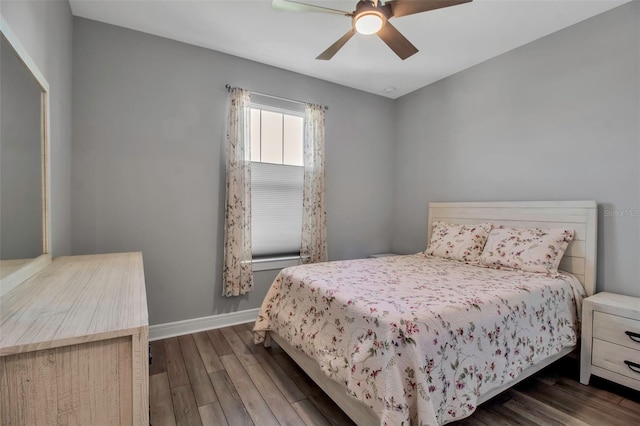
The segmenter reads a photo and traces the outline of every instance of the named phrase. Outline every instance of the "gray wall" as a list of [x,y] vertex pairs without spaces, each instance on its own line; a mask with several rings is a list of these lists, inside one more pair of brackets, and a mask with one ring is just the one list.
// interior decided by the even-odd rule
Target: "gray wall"
[[256,291],[246,296],[226,299],[221,297],[221,276],[224,194],[224,148],[227,99],[226,83],[256,91],[328,105],[326,124],[326,157],[329,255],[331,259],[355,258],[390,249],[394,158],[393,141],[394,101],[232,56],[76,17],[74,21],[73,69],[74,73],[73,100],[72,247],[75,254],[141,250],[144,257],[151,325],[259,307],[276,272],[256,272]]
[[68,1],[49,0],[45,1],[11,1],[1,0],[0,5],[0,12],[47,80],[50,86],[50,121],[51,202],[52,242],[53,256],[68,255],[71,251],[70,187],[71,175],[71,70],[72,36],[72,18]]
[[639,4],[634,2],[549,36],[393,101],[228,55],[84,19],[74,19],[72,247],[75,254],[138,250],[144,254],[151,325],[258,307],[277,271],[256,273],[256,292],[231,300],[220,297],[223,225],[226,83],[281,96],[330,105],[327,120],[327,155],[329,250],[331,259],[355,258],[391,249],[405,254],[425,249],[426,209],[428,201],[595,199],[600,203],[598,289],[639,295],[640,220],[636,217],[607,217],[604,212],[640,209],[640,99]]
[[[632,2],[433,84],[402,98],[397,102],[396,167],[393,249],[405,253],[420,251],[426,247],[426,206],[429,201],[550,200],[593,199],[599,202],[598,289],[639,296],[640,219],[637,215],[640,207],[640,2]],[[631,217],[605,216],[606,211],[631,210]]]
[[8,43],[3,38],[0,42],[0,260],[35,258],[42,253],[42,187],[41,116],[41,89],[26,66],[21,61]]

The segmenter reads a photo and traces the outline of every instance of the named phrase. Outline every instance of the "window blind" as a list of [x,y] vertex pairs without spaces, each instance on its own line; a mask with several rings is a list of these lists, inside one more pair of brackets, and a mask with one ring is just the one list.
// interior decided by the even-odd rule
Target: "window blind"
[[254,257],[298,255],[300,251],[302,222],[303,189],[304,167],[279,164],[252,162],[251,166],[252,216],[252,253]]

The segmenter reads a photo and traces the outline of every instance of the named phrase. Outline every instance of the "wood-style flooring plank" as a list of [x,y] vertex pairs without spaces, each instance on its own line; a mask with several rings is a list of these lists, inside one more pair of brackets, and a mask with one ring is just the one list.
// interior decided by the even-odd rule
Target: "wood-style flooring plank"
[[149,375],[153,375],[166,372],[166,368],[164,352],[164,346],[163,341],[155,341],[151,342],[151,346],[152,362],[149,366]]
[[270,425],[279,426],[279,422],[276,419],[249,376],[236,355],[223,355],[221,360],[237,392],[254,423],[261,425]]
[[553,387],[554,395],[567,395],[578,401],[582,401],[582,405],[591,407],[601,412],[606,412],[617,419],[621,419],[622,422],[627,421],[626,425],[638,420],[634,415],[630,413],[626,409],[619,407],[617,398],[603,398],[600,392],[594,393],[591,387],[580,385],[576,383],[572,386],[568,386],[558,383]]
[[560,379],[560,375],[556,369],[545,369],[536,374],[536,379],[549,386],[555,385]]
[[[569,384],[559,379],[552,387],[555,390],[560,390],[568,394],[573,396],[577,399],[583,401],[587,404],[594,404],[597,406],[603,407],[610,404],[615,405],[619,403],[622,399],[621,397],[611,394],[608,392],[603,393],[601,390],[592,386],[584,386],[575,382]],[[538,380],[537,378],[533,380]]]
[[239,334],[244,332],[248,330],[245,322],[242,324],[238,324],[231,327]]
[[260,364],[244,366],[247,373],[280,424],[281,425],[297,426],[301,424],[302,420],[288,402],[268,375]]
[[220,331],[227,342],[242,365],[245,366],[254,364],[258,363],[255,357],[251,352],[251,351],[244,343],[237,334],[233,328],[230,327],[226,328],[220,329]]
[[219,358],[218,354],[215,350],[206,332],[200,332],[193,335],[199,353],[206,369],[207,373],[211,373],[224,370],[224,368]]
[[176,419],[176,426],[197,426],[202,425],[201,419],[199,413],[191,387],[189,384],[172,388],[171,392],[173,404],[173,408]]
[[475,412],[473,416],[476,420],[479,420],[486,424],[497,426],[503,426],[520,425],[520,423],[512,423],[506,419],[499,415],[495,414],[492,407],[484,407],[484,409],[480,409]]
[[263,345],[254,345],[253,332],[246,328],[237,334],[242,340],[265,370],[271,379],[286,398],[289,403],[295,402],[305,398],[305,395],[295,383],[273,359],[272,354],[269,350],[265,349]]
[[315,383],[312,379],[307,376],[295,363],[287,354],[283,353],[272,356],[291,377],[296,383],[300,389],[315,406],[327,419],[331,424],[340,426],[347,425],[354,425],[353,421],[341,410],[337,406]]
[[254,342],[254,337],[253,332],[245,328],[235,329],[234,330],[238,336],[250,350],[254,355],[259,355],[263,356],[270,355],[266,348],[261,344],[256,345]]
[[331,426],[330,422],[321,414],[312,402],[305,398],[293,403],[292,406],[302,420],[306,426]]
[[253,331],[252,330],[255,322],[253,321],[251,322],[243,323],[235,325],[233,327],[237,332],[245,330]]
[[631,419],[626,415],[618,416],[617,413],[612,412],[616,406],[612,404],[609,405],[609,410],[603,410],[597,407],[596,401],[587,402],[570,394],[560,390],[551,389],[554,386],[548,386],[534,379],[522,383],[518,389],[530,396],[545,404],[563,412],[573,417],[589,424],[598,424],[612,426],[627,426],[635,423],[638,419]]
[[[538,422],[535,422],[517,413],[505,408],[504,405],[496,405],[494,406],[485,407],[481,410],[478,410],[480,415],[478,418],[484,422],[496,425],[515,426],[540,426]],[[482,416],[483,412],[487,416]]]
[[198,407],[200,416],[202,421],[203,425],[222,426],[229,426],[225,416],[220,404],[217,400],[216,402],[203,406]]
[[609,392],[596,386],[586,386],[573,380],[562,377],[554,384],[560,389],[562,389],[569,393],[583,393],[581,394],[592,396],[597,399],[615,404],[617,404],[623,399],[622,396]]
[[289,403],[293,403],[306,398],[306,396],[294,381],[274,359],[271,355],[263,358],[264,362],[262,366],[278,388],[283,394]]
[[621,406],[636,413],[640,416],[640,402],[633,401],[629,399],[625,398],[623,398],[619,404]]
[[155,374],[150,376],[149,381],[149,389],[150,411],[151,419],[153,426],[175,426],[176,424],[173,410],[170,386],[166,372]]
[[234,326],[234,330],[239,339],[243,342],[250,354],[254,356],[254,357],[258,363],[265,363],[265,357],[271,356],[263,345],[256,345],[254,342],[254,338],[253,333],[249,331],[244,327]]
[[178,340],[177,338],[170,338],[163,341],[164,343],[164,352],[167,371],[170,385],[172,388],[189,384],[189,377],[188,377]]
[[468,417],[451,424],[455,424],[457,426],[492,426],[487,424],[472,416],[473,417]]
[[206,370],[192,335],[186,335],[178,338],[189,379],[196,402],[197,406],[207,405],[217,401],[217,397],[210,381]]
[[588,426],[584,422],[524,394],[518,391],[512,390],[510,393],[512,398],[503,405],[508,409],[543,426],[560,426],[564,425],[573,426]]
[[214,330],[210,330],[206,332],[211,342],[213,347],[218,355],[219,356],[234,354],[232,349],[224,338],[219,328]]
[[255,426],[252,420],[226,371],[223,370],[209,375],[214,388],[218,396],[221,407],[228,421],[234,426]]

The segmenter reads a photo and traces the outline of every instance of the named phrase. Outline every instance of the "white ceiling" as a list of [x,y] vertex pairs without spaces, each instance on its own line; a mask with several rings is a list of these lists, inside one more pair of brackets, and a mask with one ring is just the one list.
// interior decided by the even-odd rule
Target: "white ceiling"
[[[399,18],[392,18],[391,22],[421,51],[403,62],[376,36],[355,35],[330,61],[319,61],[314,58],[351,28],[350,18],[332,14],[279,12],[271,9],[271,0],[199,0],[69,0],[74,15],[212,49],[391,98],[396,98],[450,75],[627,2],[622,0],[475,0],[470,3]],[[303,0],[311,3],[347,11],[353,11],[357,0],[343,1]]]

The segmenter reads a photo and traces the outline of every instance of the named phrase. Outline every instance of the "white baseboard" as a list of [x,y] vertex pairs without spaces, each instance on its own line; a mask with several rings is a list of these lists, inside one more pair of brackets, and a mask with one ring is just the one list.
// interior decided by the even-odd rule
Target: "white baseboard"
[[215,315],[211,316],[155,325],[149,326],[149,341],[158,340],[183,335],[245,323],[253,321],[257,318],[260,308],[258,308],[235,312]]

